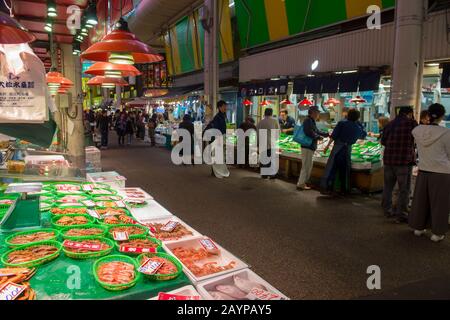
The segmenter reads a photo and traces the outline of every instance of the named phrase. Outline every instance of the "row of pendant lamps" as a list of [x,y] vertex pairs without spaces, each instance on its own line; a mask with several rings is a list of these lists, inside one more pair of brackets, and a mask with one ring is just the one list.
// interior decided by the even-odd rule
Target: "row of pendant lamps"
[[[334,98],[329,98],[324,104],[324,105],[332,107],[342,104],[339,100]],[[300,102],[298,104],[299,106],[306,107],[312,106],[314,105],[313,101],[310,100],[306,98],[305,98]],[[360,96],[357,96],[357,97],[350,100],[351,103],[355,103],[357,105],[362,104],[367,102],[365,99]],[[248,107],[253,105],[253,103],[247,98],[243,100],[243,105]],[[279,103],[282,105],[293,105],[293,103],[288,99],[286,99]],[[266,100],[265,99],[259,104],[262,106],[268,106],[271,104]]]

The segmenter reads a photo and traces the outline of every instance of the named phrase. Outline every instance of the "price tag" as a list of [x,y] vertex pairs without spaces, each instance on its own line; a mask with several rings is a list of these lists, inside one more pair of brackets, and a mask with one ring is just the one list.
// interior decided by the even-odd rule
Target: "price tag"
[[159,293],[158,296],[158,300],[180,301],[196,300],[200,300],[200,296],[188,296],[178,295],[163,293]]
[[102,245],[100,244],[92,244],[86,243],[86,244],[78,242],[67,240],[66,239],[63,243],[63,245],[65,248],[76,249],[81,249],[91,251],[101,251],[102,249]]
[[204,249],[213,254],[218,255],[220,254],[220,250],[218,248],[212,240],[208,238],[209,239],[202,239],[201,238],[200,243],[204,248]]
[[126,208],[126,204],[122,201],[117,201],[116,204],[117,207],[120,208]]
[[169,232],[169,233],[173,232],[175,228],[179,225],[179,222],[175,221],[169,221],[165,226],[161,227],[161,229],[160,230],[165,232]]
[[102,218],[97,212],[97,211],[90,209],[87,210],[87,211],[89,215],[93,217],[98,219],[102,219]]
[[125,253],[135,253],[139,254],[144,253],[157,253],[157,249],[155,248],[140,248],[132,247],[124,245],[122,245],[119,247],[119,251]]
[[128,232],[119,232],[115,231],[114,230],[113,235],[114,240],[119,241],[125,241],[129,239],[129,235]]
[[279,295],[275,294],[259,288],[253,288],[250,292],[247,297],[250,300],[261,300],[265,301],[276,300],[285,300],[284,298]]
[[0,288],[0,301],[10,301],[14,300],[18,297],[19,297],[22,292],[26,289],[26,286],[19,285],[11,282],[9,282]]
[[94,190],[94,186],[90,184],[88,185],[83,185],[83,190],[89,192]]
[[152,275],[154,274],[162,267],[164,263],[150,259],[147,260],[147,261],[142,264],[138,270],[140,272],[145,274]]
[[96,203],[94,201],[90,200],[84,200],[86,201],[82,201],[82,205],[83,204],[88,207],[95,207],[96,205]]

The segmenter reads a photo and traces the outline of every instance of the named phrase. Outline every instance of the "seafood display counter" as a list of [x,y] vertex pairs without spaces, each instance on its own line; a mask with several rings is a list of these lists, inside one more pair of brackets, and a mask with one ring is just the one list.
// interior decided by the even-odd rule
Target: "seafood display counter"
[[[270,300],[289,299],[250,271],[247,264],[173,215],[154,200],[150,194],[139,188],[112,187],[107,183],[84,182],[38,182],[39,191],[16,194],[0,194],[0,210],[3,215],[0,225],[0,301],[4,297],[8,300],[66,300],[89,299],[171,300],[175,299],[186,300],[215,299],[234,300],[239,299]],[[217,286],[203,287],[204,282],[210,283],[218,278]]]

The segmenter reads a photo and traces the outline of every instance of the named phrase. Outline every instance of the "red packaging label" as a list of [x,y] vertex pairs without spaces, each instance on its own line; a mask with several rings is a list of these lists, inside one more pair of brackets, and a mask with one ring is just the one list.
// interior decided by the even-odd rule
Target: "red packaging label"
[[102,245],[100,244],[88,244],[90,243],[85,244],[78,242],[67,240],[66,239],[63,243],[63,246],[66,248],[76,249],[80,249],[92,251],[101,251],[102,249]]
[[125,253],[135,253],[139,254],[144,253],[157,253],[157,249],[155,248],[140,248],[132,247],[124,245],[122,245],[119,247],[119,251]]
[[0,301],[10,301],[14,300],[18,297],[19,297],[22,292],[26,289],[26,286],[19,285],[11,282],[8,282],[0,288]]
[[186,296],[178,295],[163,293],[159,293],[158,296],[158,300],[162,300],[179,301],[196,300],[200,300],[200,297],[198,296]]

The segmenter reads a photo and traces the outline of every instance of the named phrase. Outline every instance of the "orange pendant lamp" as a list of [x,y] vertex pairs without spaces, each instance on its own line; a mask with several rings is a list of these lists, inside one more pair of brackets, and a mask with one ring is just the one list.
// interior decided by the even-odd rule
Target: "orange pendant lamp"
[[259,104],[262,106],[268,106],[271,104],[266,100],[265,99]]
[[91,86],[99,86],[99,85],[103,88],[108,88],[112,89],[116,87],[117,86],[128,86],[128,84],[124,79],[120,78],[109,78],[102,76],[97,76],[89,80],[87,84]]
[[36,39],[34,35],[28,32],[28,30],[26,29],[13,18],[6,14],[0,11],[0,44],[15,44],[28,43],[33,41]]
[[313,104],[313,102],[306,98],[302,100],[299,104],[301,106],[312,106]]
[[252,101],[248,100],[250,99],[246,99],[243,101],[243,105],[247,107],[251,106],[253,105]]
[[333,107],[337,105],[340,105],[340,100],[333,98],[331,98],[327,100],[324,104],[326,106]]
[[72,87],[74,83],[70,80],[64,77],[61,73],[54,71],[49,71],[46,76],[46,80],[49,90],[50,94],[53,96],[57,95],[59,90],[62,89],[68,89]]
[[119,78],[133,76],[138,76],[142,74],[138,69],[131,65],[119,64],[115,64],[107,62],[97,62],[87,69],[84,73],[96,76],[104,76],[110,78]]
[[357,105],[362,104],[367,102],[368,101],[360,96],[357,96],[357,97],[350,100],[351,103],[355,103]]
[[148,98],[155,98],[164,96],[168,94],[169,92],[169,90],[165,89],[149,89],[145,91],[144,96]]
[[153,63],[162,61],[164,58],[146,44],[142,42],[129,30],[127,22],[122,17],[116,24],[114,30],[105,36],[101,41],[94,44],[81,54],[82,59],[100,62],[108,62],[116,64],[121,64],[130,65],[144,63]]
[[293,103],[288,99],[286,99],[280,102],[282,103],[279,104],[284,105],[293,105]]

